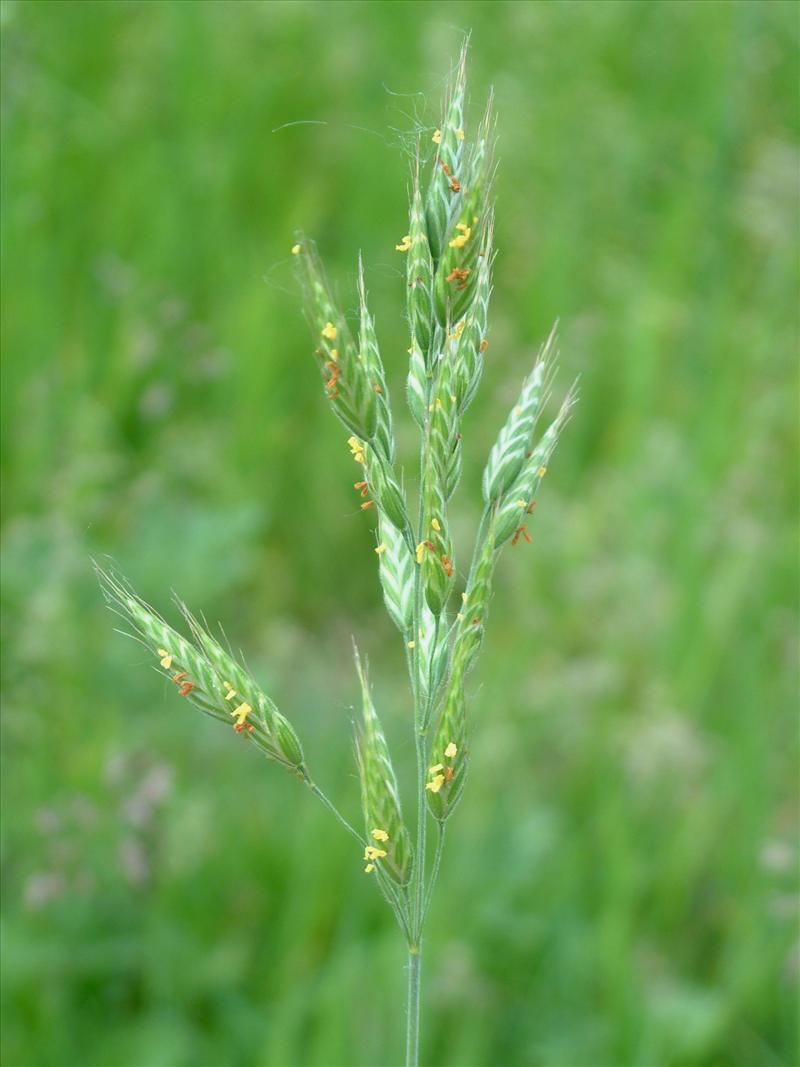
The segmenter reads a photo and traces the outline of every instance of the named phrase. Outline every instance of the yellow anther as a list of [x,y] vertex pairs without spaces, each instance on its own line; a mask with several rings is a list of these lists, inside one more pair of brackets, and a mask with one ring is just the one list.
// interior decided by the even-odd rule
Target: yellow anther
[[356,461],[363,464],[366,463],[363,443],[356,436],[351,436],[347,442],[353,457]]
[[301,251],[301,244],[297,243],[292,246],[291,251],[291,255],[298,255]]
[[170,669],[173,661],[173,657],[166,649],[158,649],[157,654],[161,657],[160,664],[164,669]]
[[332,349],[330,353],[330,357],[332,361],[336,362],[339,356],[338,349]]
[[547,471],[547,469],[545,466],[541,466],[538,471],[538,475],[540,478],[544,477]]
[[428,774],[436,774],[444,769],[444,765],[440,762],[429,768]]
[[410,250],[412,243],[411,236],[407,234],[402,239],[401,243],[395,246],[396,251],[402,252],[406,252]]
[[370,861],[386,857],[388,852],[370,845],[366,845],[364,852],[364,859]]
[[371,836],[374,840],[378,841],[385,842],[389,840],[389,836],[387,831],[382,829],[376,828],[371,831]]
[[328,340],[335,340],[337,336],[337,329],[331,322],[327,322],[321,332],[322,337]]
[[471,232],[470,228],[464,223],[458,223],[455,228],[462,233],[468,238]]
[[387,547],[386,543],[380,543],[374,550],[376,554],[381,555],[386,551]]
[[458,749],[454,742],[451,741],[447,746],[444,752],[446,758],[450,759],[454,758],[457,754]]
[[439,145],[441,142],[441,130],[437,129],[432,136],[432,143]]
[[228,701],[234,699],[237,695],[236,691],[232,688],[226,693],[225,700]]
[[437,774],[435,778],[430,782],[426,784],[425,788],[433,793],[438,793],[445,781],[445,776],[442,774]]
[[523,499],[519,499],[515,502],[517,506],[523,509],[527,509],[528,505],[527,501]]
[[433,518],[431,522],[431,528],[437,532],[440,532],[441,526],[437,518]]
[[415,647],[415,642],[412,640],[407,643],[408,648],[413,650],[416,646]]
[[372,873],[375,869],[375,865],[373,863],[369,863],[364,867],[364,872],[368,874]]
[[243,725],[248,717],[252,712],[252,707],[246,703],[242,703],[230,713],[237,719],[237,725]]
[[465,136],[464,130],[460,128],[455,130],[455,134],[458,139],[463,141]]
[[472,216],[472,224],[475,225],[478,223],[479,219],[477,215]]

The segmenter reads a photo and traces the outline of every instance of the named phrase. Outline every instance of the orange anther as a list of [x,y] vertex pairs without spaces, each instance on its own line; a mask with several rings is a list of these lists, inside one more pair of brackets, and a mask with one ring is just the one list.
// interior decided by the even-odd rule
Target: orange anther
[[512,546],[515,546],[522,535],[527,543],[532,543],[532,539],[528,533],[526,524],[521,524],[517,529],[512,540]]

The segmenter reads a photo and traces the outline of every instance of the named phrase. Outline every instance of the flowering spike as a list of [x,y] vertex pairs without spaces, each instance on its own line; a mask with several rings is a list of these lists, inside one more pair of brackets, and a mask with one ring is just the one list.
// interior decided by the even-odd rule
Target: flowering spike
[[[180,601],[179,606],[192,634],[193,641],[188,640],[172,628],[114,572],[95,566],[108,604],[132,626],[137,637],[158,656],[168,648],[172,667],[178,668],[174,675],[167,675],[178,687],[178,695],[186,698],[200,710],[216,719],[231,724],[231,714],[236,718],[235,728],[240,726],[263,752],[303,779],[307,777],[300,743],[295,733],[273,704],[242,667],[227,654]],[[231,693],[242,695],[238,707],[232,712],[228,699]]]
[[386,843],[386,849],[366,845],[365,859],[380,861],[383,869],[393,881],[402,886],[407,883],[411,873],[412,855],[411,843],[403,819],[397,782],[383,731],[372,701],[366,670],[362,666],[358,652],[354,646],[355,663],[362,691],[362,718],[356,730],[356,754],[361,784],[362,805],[367,835],[371,834],[373,828],[382,828],[380,834],[386,833],[385,839],[381,836],[373,839]]

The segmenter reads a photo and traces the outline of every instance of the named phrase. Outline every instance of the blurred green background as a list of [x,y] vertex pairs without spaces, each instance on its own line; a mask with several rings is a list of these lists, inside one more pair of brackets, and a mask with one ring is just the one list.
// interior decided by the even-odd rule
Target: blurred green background
[[401,256],[411,131],[436,124],[443,80],[465,30],[472,29],[471,88],[475,111],[493,82],[499,111],[498,254],[491,335],[482,394],[465,422],[465,474],[454,512],[462,565],[469,555],[483,459],[539,342],[560,315],[563,387],[580,372],[583,400],[550,468],[529,546],[508,551],[500,564],[488,642],[472,688],[473,757],[468,792],[454,820],[425,950],[424,1061],[450,1067],[797,1064],[797,474],[798,6],[789,3],[492,3],[5,2],[2,7],[3,99],[4,846],[3,1039],[7,1067],[397,1064],[403,1042],[404,948],[350,841],[294,781],[168,693],[137,646],[112,632],[88,559],[108,552],[146,598],[168,612],[171,588],[224,627],[304,738],[315,777],[357,819],[350,727],[356,688],[348,652],[351,632],[371,658],[377,700],[407,784],[412,761],[402,648],[381,607],[368,520],[357,511],[346,435],[325,409],[288,260],[295,226],[312,233],[349,308],[361,248],[401,430],[400,446],[413,482],[414,437],[401,392],[407,348]]

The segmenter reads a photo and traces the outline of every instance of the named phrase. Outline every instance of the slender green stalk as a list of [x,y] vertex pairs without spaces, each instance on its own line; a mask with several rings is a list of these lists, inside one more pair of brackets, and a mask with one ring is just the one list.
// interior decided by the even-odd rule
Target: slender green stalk
[[357,840],[362,847],[365,845],[365,839],[346,819],[339,811],[326,795],[312,780],[306,779],[308,785],[312,793],[318,797],[324,805],[334,816],[343,827],[346,830]]
[[409,945],[408,967],[407,1020],[406,1043],[406,1067],[417,1067],[419,1060],[420,1002],[421,990],[421,944]]
[[421,940],[423,918],[426,860],[427,805],[425,796],[426,774],[426,751],[425,738],[421,730],[416,731],[416,753],[418,788],[417,860],[412,881],[414,902],[414,925],[413,932],[415,940]]
[[446,824],[442,822],[437,822],[437,834],[436,847],[431,875],[425,900],[423,912],[423,924],[427,915],[433,893],[438,877],[444,848],[445,832]]

